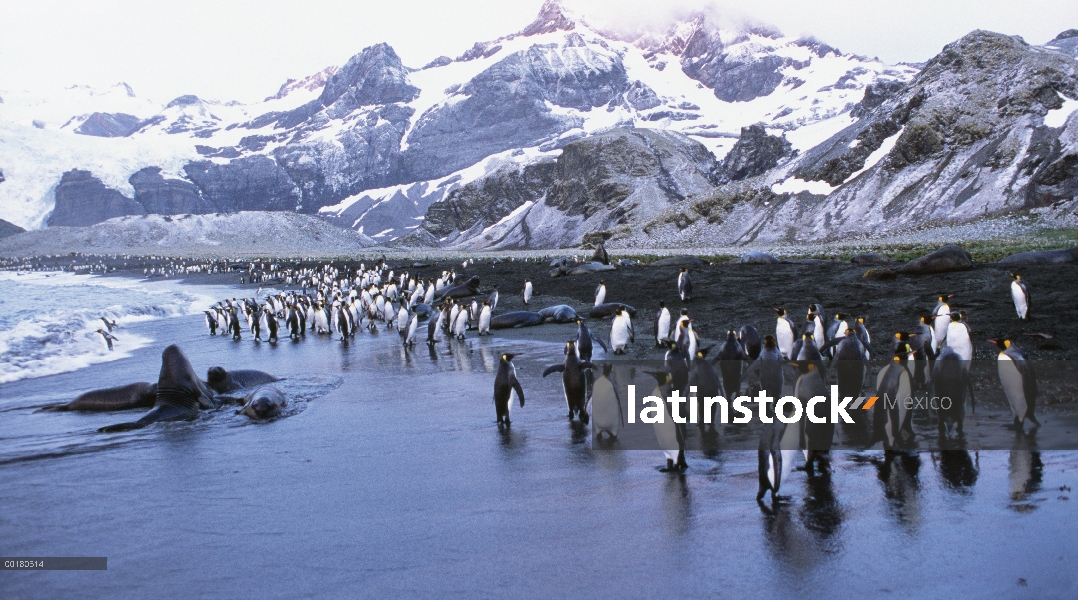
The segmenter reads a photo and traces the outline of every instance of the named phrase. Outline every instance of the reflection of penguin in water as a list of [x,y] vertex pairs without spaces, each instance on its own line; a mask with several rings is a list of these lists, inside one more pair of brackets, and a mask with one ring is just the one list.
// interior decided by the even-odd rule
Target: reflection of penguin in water
[[525,399],[522,388],[516,376],[515,366],[510,361],[520,354],[503,353],[500,358],[499,366],[494,385],[494,401],[496,408],[498,424],[510,425],[510,411],[512,392],[516,393],[521,407],[524,407]]
[[1027,419],[1035,425],[1034,429],[1039,428],[1040,424],[1034,414],[1037,392],[1036,376],[1031,362],[1027,359],[1022,351],[1008,339],[988,340],[1000,350],[997,363],[1000,380],[1014,416],[1013,428],[1021,433]]
[[101,335],[108,351],[114,351],[114,346],[113,342],[119,340],[108,332],[103,329],[99,329],[95,331]]
[[1028,314],[1030,306],[1030,296],[1026,285],[1019,274],[1011,273],[1013,280],[1010,287],[1013,300],[1018,318],[1022,320],[1028,319]]
[[591,362],[581,362],[577,355],[575,341],[568,341],[565,347],[565,359],[563,364],[550,366],[544,370],[543,377],[555,372],[562,372],[563,389],[568,411],[568,417],[571,421],[575,416],[579,416],[581,422],[587,425],[589,418],[585,409],[587,388],[587,378],[584,370],[595,368]]
[[585,414],[591,412],[593,435],[600,440],[605,432],[610,439],[617,439],[621,424],[623,421],[622,406],[611,378],[612,365],[608,363],[602,366],[602,375],[593,383],[591,396],[585,410]]
[[647,413],[654,413],[652,420],[657,441],[666,458],[666,466],[659,470],[664,472],[683,471],[688,468],[685,458],[685,426],[674,422],[668,410],[665,400],[670,394],[670,378],[668,374],[663,372],[648,372],[657,380],[657,385],[651,396],[658,398],[657,405],[653,408],[646,408],[641,411],[641,419]]

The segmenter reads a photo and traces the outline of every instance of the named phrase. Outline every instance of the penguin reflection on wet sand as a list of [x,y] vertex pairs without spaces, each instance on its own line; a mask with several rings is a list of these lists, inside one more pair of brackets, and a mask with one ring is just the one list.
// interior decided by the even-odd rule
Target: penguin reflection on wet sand
[[581,362],[577,354],[575,341],[568,341],[564,347],[565,359],[563,364],[547,367],[543,373],[543,377],[556,372],[562,372],[563,389],[568,411],[568,417],[571,422],[576,415],[584,425],[590,421],[586,410],[587,380],[585,369],[595,369],[595,365],[589,362]]
[[498,425],[510,426],[510,411],[512,394],[515,392],[519,400],[520,406],[524,406],[525,398],[522,388],[516,376],[515,365],[510,361],[521,354],[502,353],[494,384],[494,403],[496,407]]

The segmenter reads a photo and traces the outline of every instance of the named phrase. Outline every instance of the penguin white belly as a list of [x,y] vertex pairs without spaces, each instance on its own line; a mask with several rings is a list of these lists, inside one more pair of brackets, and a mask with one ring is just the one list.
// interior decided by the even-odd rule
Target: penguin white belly
[[1026,319],[1028,312],[1028,306],[1025,293],[1019,285],[1017,281],[1011,282],[1011,292],[1017,314],[1020,319]]
[[467,326],[467,312],[462,310],[458,314],[454,328],[454,334],[459,338],[463,338],[465,334]]
[[627,326],[622,317],[617,317],[612,324],[610,334],[610,340],[613,351],[617,352],[625,349],[629,341],[629,334]]
[[954,350],[964,362],[972,360],[973,351],[967,328],[963,324],[953,322],[948,325],[946,336],[946,345]]
[[657,328],[656,341],[661,343],[669,339],[670,323],[670,317],[669,312],[664,310],[662,315],[658,319]]
[[604,287],[597,292],[595,299],[595,306],[600,306],[598,305],[605,303],[606,291]]
[[790,359],[794,342],[794,334],[792,329],[788,322],[784,319],[780,318],[776,328],[776,336],[780,352],[785,358]]
[[774,461],[774,457],[773,453],[768,452],[768,462],[767,477],[772,490],[777,490],[778,486],[778,482],[776,480],[776,471]]
[[816,341],[818,346],[822,346],[826,339],[825,332],[822,322],[818,316],[814,320],[814,340]]
[[998,372],[1002,386],[1014,415],[1019,421],[1024,421],[1028,408],[1025,395],[1022,375],[1012,359],[1004,353],[999,353]]
[[618,434],[621,422],[621,407],[613,385],[607,377],[600,377],[593,385],[590,411],[594,435],[604,431],[616,438]]
[[479,333],[489,333],[491,316],[489,308],[485,307],[481,313],[479,318],[478,327]]
[[945,312],[945,316],[935,316],[933,323],[934,336],[933,343],[933,350],[937,351],[946,341],[950,321],[949,308],[940,310]]

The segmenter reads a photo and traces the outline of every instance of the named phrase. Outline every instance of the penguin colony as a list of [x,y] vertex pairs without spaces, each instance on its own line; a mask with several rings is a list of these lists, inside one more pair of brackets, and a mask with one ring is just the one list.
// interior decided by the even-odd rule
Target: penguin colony
[[[426,278],[389,268],[383,261],[349,271],[328,264],[301,268],[249,263],[244,274],[247,282],[271,281],[300,288],[263,297],[223,300],[204,312],[209,333],[237,340],[248,334],[257,342],[277,343],[281,335],[297,341],[308,335],[332,336],[346,344],[359,332],[395,328],[404,347],[414,347],[417,337],[428,344],[465,339],[469,331],[488,336],[499,299],[498,287],[480,293],[477,278],[467,279],[453,268]],[[783,395],[783,384],[792,383],[793,394],[803,400],[828,393],[833,379],[841,396],[858,397],[871,388],[867,361],[872,358],[868,316],[828,312],[818,303],[808,304],[802,318],[776,307],[776,319],[763,336],[753,324],[728,330],[719,346],[702,347],[687,307],[674,314],[661,300],[651,321],[650,343],[663,352],[665,370],[650,373],[656,384],[650,395],[666,398],[676,388],[684,395],[733,397],[762,390],[775,399]],[[961,436],[966,399],[975,407],[969,368],[974,349],[966,312],[951,309],[952,294],[940,294],[934,307],[904,331],[894,332],[888,364],[876,375],[875,394],[901,398],[923,393],[954,399],[950,407],[936,411],[940,440]],[[611,363],[593,363],[595,345],[605,353],[622,354],[636,339],[632,319],[635,309],[619,303],[608,303],[608,285],[601,279],[595,291],[591,316],[612,316],[608,341],[595,337],[582,318],[576,315],[577,333],[563,348],[564,362],[544,369],[543,378],[559,372],[569,420],[591,425],[596,440],[615,440],[625,420]],[[829,470],[829,449],[836,425],[804,422],[789,425],[776,419],[762,431],[759,446],[759,501],[770,491],[775,502],[783,481],[802,454],[806,473]],[[1036,429],[1036,376],[1030,363],[1013,339],[989,340],[998,350],[998,376],[1013,413],[1012,428],[1021,433],[1028,421]],[[865,432],[867,445],[882,442],[886,452],[901,452],[913,439],[911,412],[900,404],[889,408],[878,402],[869,416],[872,429]],[[494,384],[494,402],[498,425],[508,427],[514,397],[522,408],[526,399],[512,360],[520,354],[501,354]],[[686,424],[675,424],[668,414],[654,431],[665,458],[664,471],[684,471],[688,466],[685,456]],[[1012,274],[1011,292],[1018,319],[1028,319],[1030,307],[1029,289],[1019,275]],[[690,270],[681,267],[671,289],[685,305],[693,299]],[[219,273],[224,264],[179,264],[165,270],[164,277],[193,268]],[[717,436],[715,414],[709,419],[697,418],[702,436]],[[526,279],[518,289],[525,304],[533,303],[534,283]],[[475,262],[469,259],[460,265],[466,269]]]

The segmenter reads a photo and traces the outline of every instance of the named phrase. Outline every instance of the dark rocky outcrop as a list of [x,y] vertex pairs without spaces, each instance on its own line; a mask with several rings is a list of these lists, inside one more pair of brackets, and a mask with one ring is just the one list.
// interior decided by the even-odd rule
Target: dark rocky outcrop
[[101,137],[124,137],[134,132],[142,121],[137,116],[122,113],[111,113],[95,112],[88,117],[79,127],[74,130],[77,134]]
[[264,156],[253,156],[233,160],[226,164],[220,165],[207,161],[196,162],[185,165],[184,170],[187,176],[201,192],[202,198],[222,212],[233,212],[246,210],[291,211],[301,208],[301,194],[298,187],[285,170],[272,159]]
[[973,263],[972,259],[968,252],[956,245],[948,244],[929,254],[910,261],[899,268],[898,272],[906,275],[931,274],[965,270],[971,268]]
[[48,226],[87,226],[116,217],[130,215],[143,215],[146,211],[142,205],[116,190],[109,188],[89,171],[75,169],[64,173],[55,191],[56,202],[52,213],[47,220]]
[[5,220],[0,219],[0,239],[21,233],[22,233],[26,230]]
[[135,200],[141,204],[147,213],[168,215],[179,214],[201,214],[218,212],[216,206],[202,197],[195,185],[187,181],[176,179],[166,179],[160,174],[161,169],[157,167],[147,167],[137,172],[129,178],[129,183],[135,188]]
[[773,168],[784,158],[791,154],[792,144],[783,137],[769,135],[761,123],[742,128],[740,138],[731,149],[714,175],[716,183],[726,183],[760,175]]

